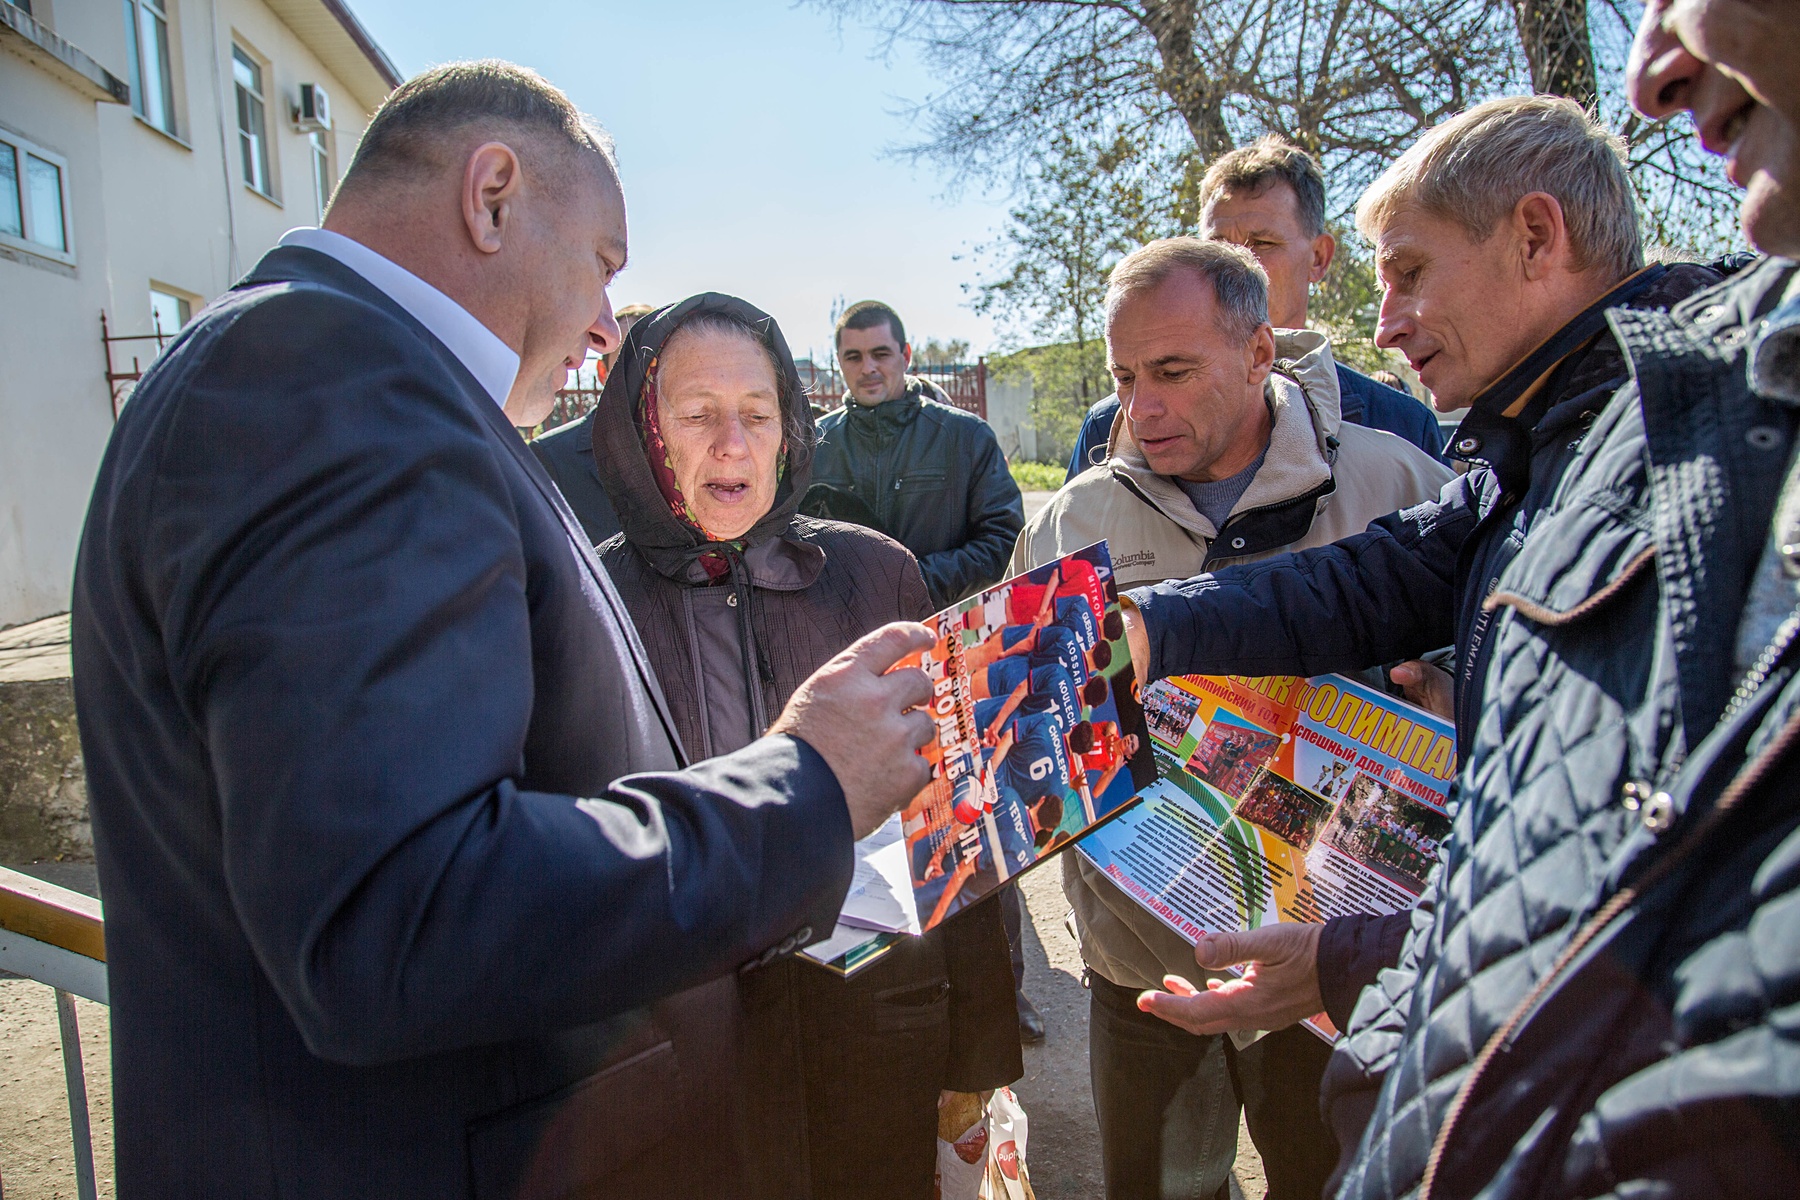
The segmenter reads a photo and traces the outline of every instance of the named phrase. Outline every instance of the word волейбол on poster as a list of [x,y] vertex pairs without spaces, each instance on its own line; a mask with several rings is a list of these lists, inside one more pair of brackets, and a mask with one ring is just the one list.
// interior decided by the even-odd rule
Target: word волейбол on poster
[[[1389,913],[1415,904],[1451,825],[1444,805],[1455,765],[1453,728],[1444,720],[1352,680],[1333,675],[1310,679],[1189,676],[1160,681],[1143,695],[1160,777],[1132,811],[1080,842],[1080,852],[1138,902],[1191,943],[1207,932],[1254,928],[1283,921],[1319,922],[1348,912]],[[1336,1032],[1322,1015],[1307,1023],[1330,1041]]]
[[807,950],[807,955],[846,973],[869,961],[876,938],[857,930],[904,935],[923,932],[990,893],[1128,806],[1155,773],[1106,546],[1099,542],[961,602],[925,622],[938,634],[934,647],[897,665],[922,667],[934,686],[930,708],[939,736],[921,752],[932,764],[932,782],[886,826],[858,846],[857,871],[834,937]]

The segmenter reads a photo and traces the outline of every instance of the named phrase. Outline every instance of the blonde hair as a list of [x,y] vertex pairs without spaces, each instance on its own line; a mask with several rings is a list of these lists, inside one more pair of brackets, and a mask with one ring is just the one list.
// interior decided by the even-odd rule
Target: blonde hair
[[1576,270],[1601,269],[1619,279],[1642,268],[1643,255],[1635,207],[1626,171],[1624,141],[1573,100],[1551,96],[1501,98],[1478,105],[1429,130],[1378,178],[1360,199],[1356,211],[1357,229],[1374,242],[1399,210],[1410,207],[1460,224],[1475,241],[1485,241],[1524,196],[1538,191],[1554,197],[1561,206]]

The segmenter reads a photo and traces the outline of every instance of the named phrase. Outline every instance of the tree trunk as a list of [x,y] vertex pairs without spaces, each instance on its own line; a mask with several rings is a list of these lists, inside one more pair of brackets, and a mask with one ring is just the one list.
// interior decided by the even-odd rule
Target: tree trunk
[[1158,86],[1182,115],[1204,163],[1234,148],[1234,141],[1224,121],[1223,108],[1228,89],[1222,82],[1211,78],[1193,51],[1193,30],[1198,0],[1146,0],[1141,20],[1155,40],[1161,65],[1157,75]]
[[1597,100],[1597,78],[1587,16],[1587,0],[1514,0],[1518,30],[1529,67],[1534,91],[1568,97],[1587,107]]

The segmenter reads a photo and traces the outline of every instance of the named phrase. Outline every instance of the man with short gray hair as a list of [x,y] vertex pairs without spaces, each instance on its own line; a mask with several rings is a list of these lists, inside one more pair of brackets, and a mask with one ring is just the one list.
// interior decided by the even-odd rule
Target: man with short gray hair
[[[1245,978],[1210,992],[1172,983],[1139,1003],[1192,1034],[1255,1029],[1324,1009],[1345,1035],[1327,1076],[1326,1107],[1351,1173],[1339,1196],[1715,1194],[1751,1177],[1686,1171],[1687,1192],[1636,1175],[1644,1159],[1706,1141],[1757,1105],[1712,1105],[1742,1073],[1713,1062],[1602,1095],[1605,1085],[1668,1053],[1674,985],[1644,981],[1580,929],[1588,914],[1623,911],[1619,891],[1671,815],[1669,792],[1733,691],[1731,594],[1748,580],[1758,523],[1728,512],[1733,505],[1769,505],[1789,440],[1765,408],[1745,399],[1744,369],[1723,356],[1754,308],[1686,302],[1673,311],[1732,326],[1716,345],[1662,313],[1720,277],[1693,265],[1642,267],[1620,141],[1571,100],[1528,96],[1483,103],[1430,131],[1375,184],[1359,210],[1384,284],[1377,341],[1404,352],[1443,408],[1471,406],[1450,447],[1472,467],[1434,502],[1392,514],[1339,543],[1132,593],[1127,632],[1141,679],[1188,673],[1305,675],[1367,668],[1454,642],[1459,805],[1446,859],[1416,912],[1204,936],[1194,952],[1205,972],[1255,963]],[[1632,925],[1627,939],[1642,947],[1694,948],[1712,934]],[[1710,996],[1688,1008],[1699,1026],[1739,1027]],[[1714,919],[1699,890],[1656,909]],[[1734,986],[1723,955],[1680,970]],[[1749,880],[1752,871],[1718,868],[1710,856],[1696,860],[1707,879]],[[1665,1136],[1713,1120],[1702,1138]],[[1771,1104],[1771,1130],[1792,1126]],[[1703,1097],[1675,1111],[1671,1097]]]
[[[1249,249],[1263,267],[1269,279],[1269,320],[1276,329],[1307,328],[1310,291],[1330,271],[1338,246],[1326,223],[1326,190],[1323,176],[1314,158],[1278,135],[1270,135],[1216,158],[1203,177],[1198,194],[1201,205],[1200,236]],[[1432,411],[1417,399],[1341,363],[1336,363],[1342,420],[1395,434],[1442,461],[1443,435]],[[1102,457],[1120,406],[1116,394],[1096,403],[1082,426],[1070,463],[1068,479],[1095,464]]]
[[[1105,538],[1119,587],[1185,577],[1219,564],[1250,561],[1353,534],[1381,515],[1435,496],[1451,474],[1417,448],[1392,435],[1341,422],[1337,376],[1326,339],[1308,330],[1274,332],[1267,319],[1267,276],[1250,252],[1228,243],[1178,237],[1150,243],[1124,258],[1112,272],[1106,300],[1108,360],[1123,404],[1105,462],[1070,483],[1026,526],[1013,559],[1016,573]],[[1333,1162],[1331,1138],[1318,1119],[1316,1096],[1329,1049],[1310,1032],[1291,1025],[1241,1049],[1224,1038],[1189,1035],[1136,1010],[1138,992],[1192,969],[1193,949],[1077,855],[1064,857],[1065,890],[1073,906],[1090,981],[1090,1060],[1108,1195],[1116,1200],[1209,1200],[1224,1183],[1233,1158],[1240,1106],[1264,1160],[1276,1200],[1317,1197]]]

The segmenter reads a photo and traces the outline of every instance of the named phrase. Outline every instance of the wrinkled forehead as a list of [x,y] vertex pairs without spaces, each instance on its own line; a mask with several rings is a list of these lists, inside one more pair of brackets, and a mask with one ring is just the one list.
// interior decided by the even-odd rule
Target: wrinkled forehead
[[1210,229],[1249,229],[1253,227],[1272,229],[1299,225],[1299,200],[1292,187],[1282,180],[1269,178],[1259,186],[1219,190],[1206,200],[1202,216],[1203,226]]

